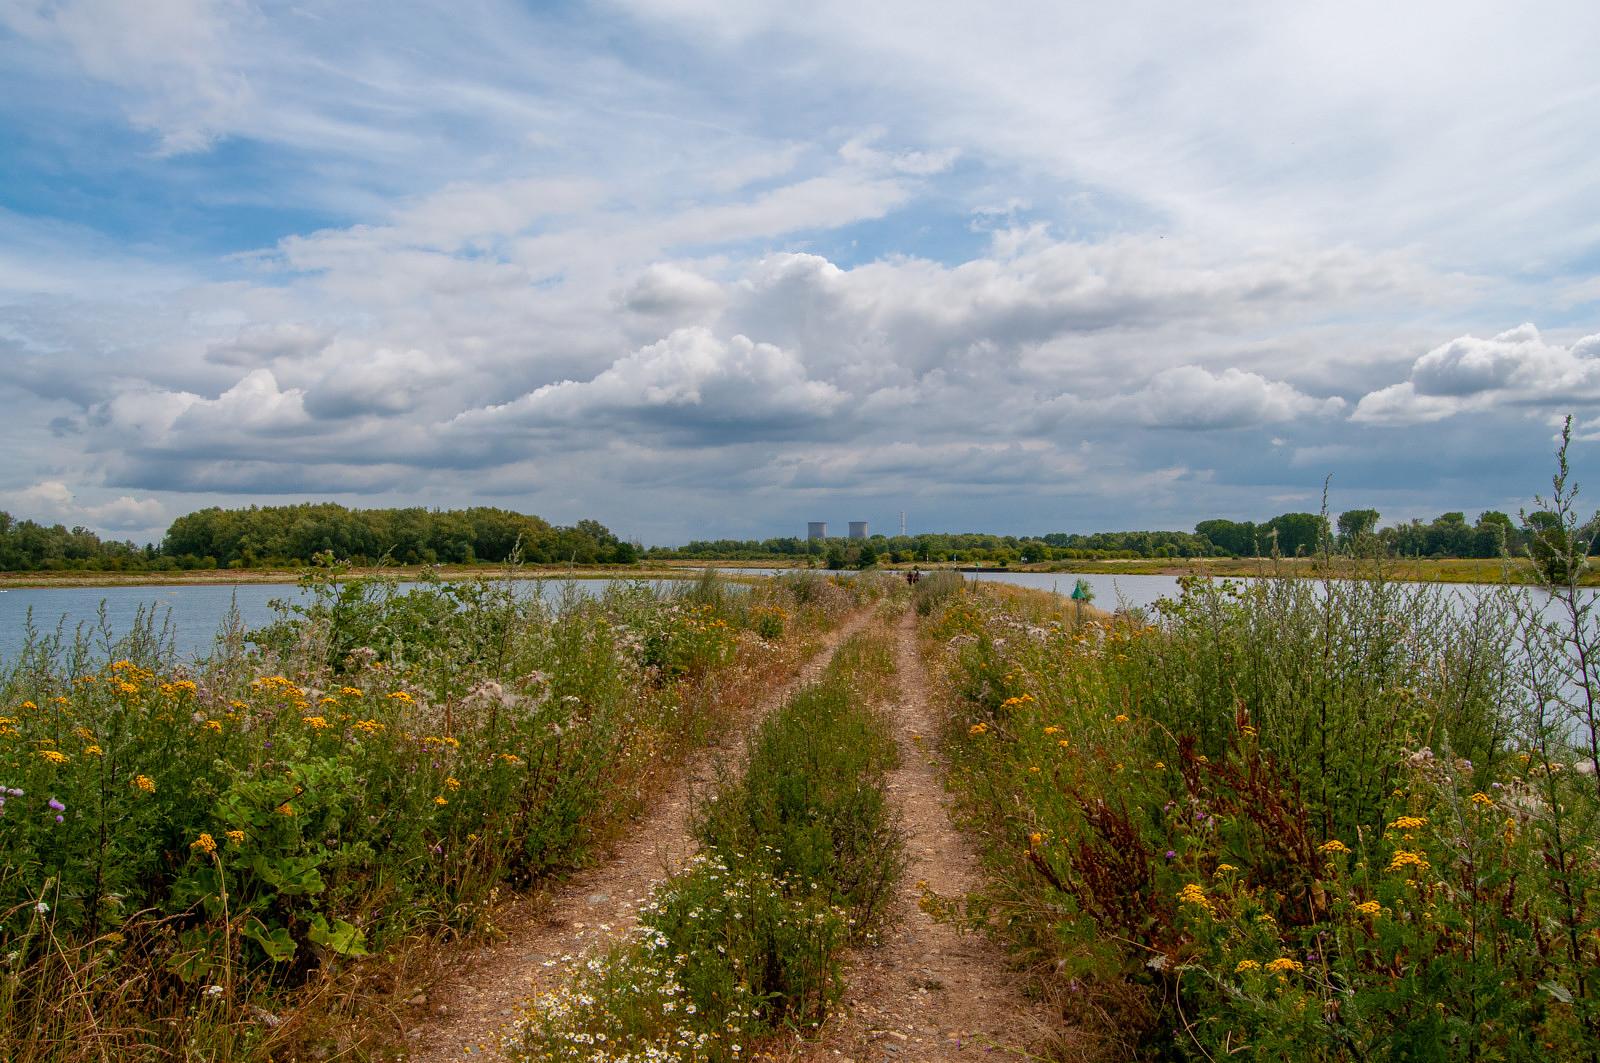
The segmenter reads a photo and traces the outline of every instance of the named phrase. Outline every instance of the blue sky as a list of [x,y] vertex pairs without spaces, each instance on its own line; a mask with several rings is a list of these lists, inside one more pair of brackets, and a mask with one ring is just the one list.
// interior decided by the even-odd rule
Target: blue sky
[[1334,509],[1375,506],[1387,520],[1524,505],[1547,481],[1559,417],[1576,415],[1580,479],[1600,440],[1600,72],[1600,10],[1590,3],[1190,6],[717,3],[683,0],[537,5],[478,0],[453,6],[232,0],[0,0],[0,403],[0,509],[144,540],[199,506],[332,498],[351,504],[504,505],[566,522],[592,516],[643,542],[798,533],[809,518],[939,530],[1030,532],[1188,526],[1213,515],[1254,519],[1316,504],[1329,475]]

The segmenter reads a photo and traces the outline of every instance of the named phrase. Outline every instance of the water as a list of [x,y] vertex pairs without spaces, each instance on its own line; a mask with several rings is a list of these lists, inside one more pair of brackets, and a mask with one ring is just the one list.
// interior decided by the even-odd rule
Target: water
[[[273,600],[304,601],[304,592],[295,584],[242,583],[238,584],[189,584],[164,586],[12,588],[0,591],[0,667],[14,661],[25,642],[29,612],[35,629],[49,634],[60,627],[69,640],[80,626],[100,649],[128,634],[141,610],[148,616],[153,611],[158,630],[165,623],[180,657],[192,659],[208,655],[231,609],[236,608],[246,630],[264,627],[280,617],[270,604]],[[580,580],[552,579],[519,583],[531,591],[535,588],[548,600],[557,600],[571,588],[586,596],[598,596],[620,580],[604,579]],[[402,583],[402,591],[420,584]]]

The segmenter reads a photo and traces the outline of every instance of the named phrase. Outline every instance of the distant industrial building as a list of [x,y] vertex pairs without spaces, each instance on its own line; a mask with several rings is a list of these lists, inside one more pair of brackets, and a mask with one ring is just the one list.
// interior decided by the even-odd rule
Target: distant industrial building
[[850,521],[848,534],[850,539],[855,540],[864,540],[868,538],[868,522],[864,521]]
[[809,522],[807,526],[807,539],[811,541],[827,539],[827,522],[819,521],[814,522]]

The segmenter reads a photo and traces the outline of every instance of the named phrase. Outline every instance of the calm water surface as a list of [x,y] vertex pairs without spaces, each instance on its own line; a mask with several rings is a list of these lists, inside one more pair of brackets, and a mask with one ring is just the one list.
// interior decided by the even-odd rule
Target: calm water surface
[[[246,629],[260,628],[277,618],[269,603],[274,600],[297,600],[301,593],[297,585],[252,583],[94,588],[20,588],[0,591],[0,664],[14,660],[25,639],[30,612],[34,629],[51,633],[59,628],[69,636],[80,628],[103,644],[101,614],[104,610],[104,629],[113,640],[127,634],[141,610],[154,613],[158,625],[166,623],[180,655],[191,658],[208,654],[231,608],[236,608]],[[964,574],[968,579],[1006,583],[1069,595],[1077,579],[1083,578],[1094,592],[1094,603],[1101,608],[1150,608],[1158,599],[1178,595],[1178,578],[1170,575],[1126,575],[989,571]],[[585,595],[598,595],[618,580],[601,579],[583,580],[548,579],[524,582],[530,591],[554,600],[572,589]],[[1440,591],[1450,593],[1458,600],[1489,587],[1475,584],[1440,584]],[[735,574],[768,575],[785,570],[747,569]]]
[[[157,628],[165,625],[180,656],[190,659],[208,655],[230,611],[236,608],[245,629],[257,629],[279,618],[269,603],[275,600],[301,601],[303,592],[296,584],[243,584],[68,588],[64,587],[0,589],[0,668],[14,661],[26,640],[30,616],[34,630],[47,634],[60,630],[69,641],[79,629],[101,650],[130,631],[140,613],[154,616]],[[602,579],[582,580],[553,579],[520,583],[529,591],[554,601],[570,591],[596,597],[619,580]],[[406,583],[401,590],[419,585]]]

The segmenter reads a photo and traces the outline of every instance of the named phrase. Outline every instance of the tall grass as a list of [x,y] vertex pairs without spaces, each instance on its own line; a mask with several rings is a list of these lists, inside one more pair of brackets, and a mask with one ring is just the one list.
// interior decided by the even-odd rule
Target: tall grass
[[482,925],[501,886],[521,886],[587,861],[640,798],[653,775],[793,664],[793,646],[836,622],[855,598],[838,586],[800,603],[779,584],[724,594],[708,583],[685,598],[625,585],[594,601],[574,594],[553,603],[508,584],[440,584],[409,590],[382,580],[344,581],[325,571],[307,577],[310,596],[248,647],[235,630],[209,662],[185,667],[149,623],[106,653],[85,639],[35,638],[0,684],[0,1058],[17,1061],[167,1058],[174,1054],[238,1060],[296,1044],[298,1022],[275,1017],[370,955],[395,952],[416,932],[465,934]]
[[[1597,680],[1592,597],[1576,588],[1586,544],[1570,534],[1563,583],[1535,591],[1501,588],[1452,602],[1435,591],[1373,579],[1345,583],[1266,578],[1250,586],[1191,579],[1149,622],[1039,623],[993,595],[975,591],[950,599],[925,628],[941,648],[948,683],[953,781],[969,820],[988,837],[991,884],[974,911],[1005,927],[1066,1015],[1100,1029],[1112,1055],[1321,1059],[1600,1059],[1600,764],[1590,726]],[[1563,466],[1548,508],[1574,533],[1576,514]]]

